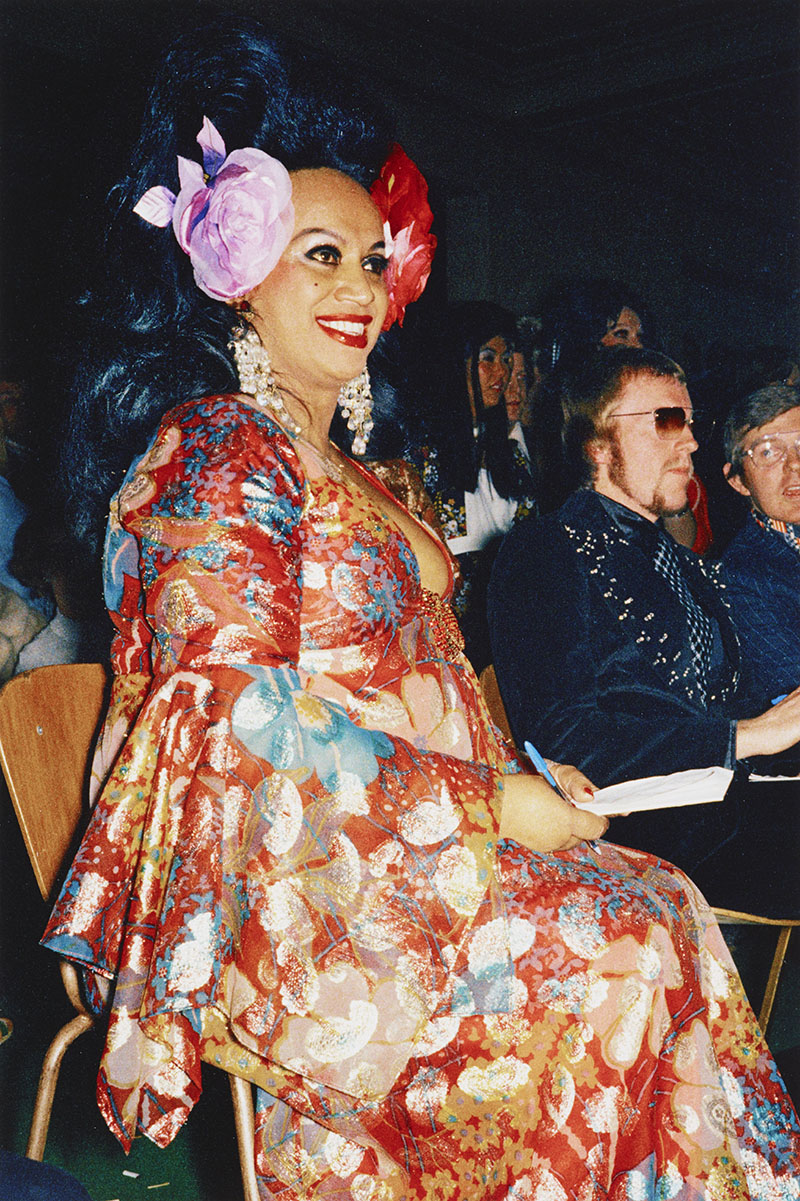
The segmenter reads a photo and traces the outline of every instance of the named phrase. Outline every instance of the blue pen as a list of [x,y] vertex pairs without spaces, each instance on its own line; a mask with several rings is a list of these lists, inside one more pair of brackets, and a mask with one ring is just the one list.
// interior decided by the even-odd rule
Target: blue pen
[[561,793],[561,790],[549,769],[543,757],[529,741],[524,742],[524,748],[531,761],[538,771],[557,792]]
[[771,706],[777,704],[787,698],[788,694],[783,694],[772,699]]

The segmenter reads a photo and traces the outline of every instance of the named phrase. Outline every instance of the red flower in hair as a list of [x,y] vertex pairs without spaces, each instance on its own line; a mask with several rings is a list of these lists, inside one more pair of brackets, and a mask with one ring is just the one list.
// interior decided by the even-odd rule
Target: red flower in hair
[[378,177],[371,186],[370,193],[383,217],[391,239],[391,252],[387,273],[389,305],[383,327],[385,331],[397,320],[402,327],[406,307],[422,294],[429,276],[437,240],[430,232],[433,215],[427,200],[428,189],[424,177],[398,144],[394,144]]

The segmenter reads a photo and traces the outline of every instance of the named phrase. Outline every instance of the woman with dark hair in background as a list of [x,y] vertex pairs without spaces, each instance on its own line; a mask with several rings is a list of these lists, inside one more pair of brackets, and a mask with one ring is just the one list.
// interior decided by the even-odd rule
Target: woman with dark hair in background
[[570,360],[588,347],[624,345],[634,347],[656,347],[657,340],[653,320],[643,301],[632,289],[615,281],[599,279],[582,279],[559,284],[544,294],[540,306],[542,353],[540,363],[543,372],[550,372],[559,361]]
[[[105,782],[45,935],[46,945],[86,966],[91,995],[110,1012],[97,1093],[105,1120],[126,1148],[137,1131],[168,1144],[201,1093],[201,1060],[220,1064],[257,1084],[256,1168],[261,1195],[291,1201],[498,1201],[518,1197],[741,1195],[744,1188],[789,1197],[799,1126],[707,905],[684,875],[648,857],[596,841],[607,823],[520,769],[491,723],[447,605],[453,579],[445,547],[327,437],[338,396],[360,453],[370,430],[367,359],[380,334],[422,290],[433,253],[424,183],[409,159],[361,115],[298,87],[262,33],[228,18],[177,45],[157,81],[130,176],[116,189],[105,281],[86,304],[91,331],[77,388],[69,454],[78,527],[91,540],[113,489],[105,555],[106,597],[116,625],[113,694],[97,757]],[[568,796],[586,799],[589,782],[574,769],[551,765]]]
[[415,404],[419,406],[420,444],[411,452],[445,533],[449,549],[458,562],[463,580],[452,605],[464,637],[467,656],[478,673],[491,660],[486,617],[486,594],[493,558],[500,540],[516,519],[535,509],[529,465],[510,440],[504,395],[511,373],[516,333],[515,317],[500,306],[487,302],[466,302],[448,309],[440,337],[427,339],[426,348],[415,368]]

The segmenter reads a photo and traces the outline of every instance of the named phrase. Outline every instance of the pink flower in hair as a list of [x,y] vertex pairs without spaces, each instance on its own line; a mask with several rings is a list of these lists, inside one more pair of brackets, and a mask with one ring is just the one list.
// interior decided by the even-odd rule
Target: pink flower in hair
[[246,295],[271,273],[291,238],[294,222],[290,175],[278,160],[255,148],[241,148],[226,156],[225,143],[210,120],[205,116],[197,140],[203,151],[203,165],[178,156],[178,171],[181,188],[177,196],[161,184],[146,191],[133,210],[147,222],[164,228],[171,221],[178,242],[191,260],[197,285],[205,294],[222,301]]
[[428,188],[424,178],[416,166],[399,145],[394,144],[378,178],[371,186],[370,193],[381,214],[388,229],[387,248],[391,252],[386,276],[389,295],[389,305],[382,329],[387,330],[397,319],[402,327],[406,307],[421,296],[429,277],[437,239],[429,232],[434,218],[427,199]]

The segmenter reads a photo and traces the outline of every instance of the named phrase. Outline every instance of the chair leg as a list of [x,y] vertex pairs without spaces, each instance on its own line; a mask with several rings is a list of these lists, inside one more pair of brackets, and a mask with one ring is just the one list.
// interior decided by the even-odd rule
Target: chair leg
[[42,1066],[26,1152],[27,1158],[41,1162],[43,1158],[56,1086],[63,1056],[70,1045],[82,1034],[93,1026],[93,1020],[88,1014],[79,1014],[60,1029],[48,1048]]
[[254,1149],[255,1129],[252,1086],[248,1080],[230,1073],[229,1080],[231,1091],[243,1188],[244,1201],[259,1201],[259,1196],[255,1168]]
[[785,926],[780,928],[776,947],[772,962],[764,996],[758,1017],[759,1024],[763,1033],[765,1034],[770,1018],[778,987],[780,976],[792,930],[792,926]]

